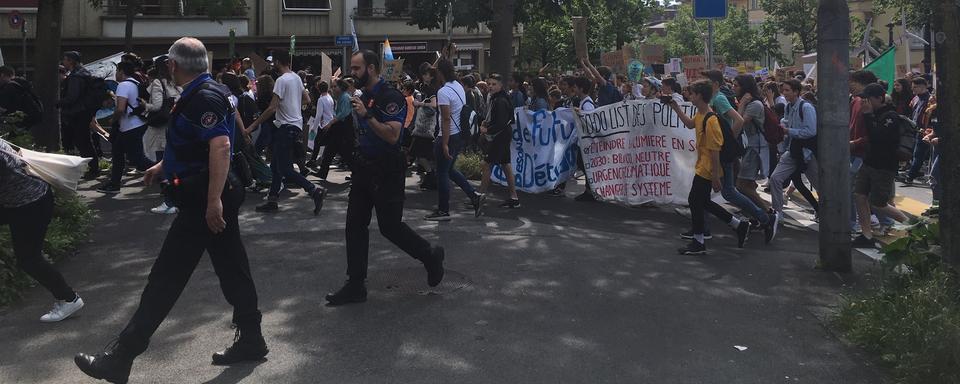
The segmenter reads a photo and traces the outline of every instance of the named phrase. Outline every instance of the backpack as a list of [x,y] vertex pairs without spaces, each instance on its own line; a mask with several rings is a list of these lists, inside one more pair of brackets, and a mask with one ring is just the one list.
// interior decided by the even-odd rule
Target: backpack
[[[813,137],[802,139],[795,138],[791,140],[789,151],[792,157],[800,163],[804,162],[803,149],[810,149],[815,156],[818,152],[818,135],[814,135]],[[803,107],[806,101],[801,98],[798,104],[798,114],[801,122],[805,121],[804,120]]]
[[784,134],[777,113],[764,104],[764,112],[765,118],[762,132],[765,139],[770,146],[775,146],[784,141]]
[[909,161],[913,156],[913,151],[917,141],[916,135],[917,131],[917,126],[912,120],[894,111],[890,111],[883,115],[880,119],[885,119],[889,117],[895,119],[898,123],[899,144],[897,148],[896,155],[897,159],[901,161]]
[[88,111],[96,111],[103,108],[103,103],[109,96],[109,89],[104,78],[93,76],[87,76],[87,86],[83,100],[84,108]]
[[[463,104],[458,121],[458,127],[461,133],[465,132],[471,134],[476,131],[474,128],[478,127],[479,117],[474,108],[462,98],[457,94]],[[450,90],[453,90],[452,86]]]
[[[123,81],[126,82],[130,82],[136,85],[137,89],[137,95],[138,99],[145,100],[150,100],[150,94],[148,90],[148,85],[144,82],[140,82],[133,78],[128,78]],[[129,101],[127,106],[132,109],[134,114],[143,115],[145,107],[142,102],[138,102],[137,108],[129,107]]]
[[32,90],[32,86],[27,80],[20,78],[13,78],[10,83],[19,88],[21,97],[21,110],[26,116],[22,124],[27,127],[33,126],[42,122],[44,110],[43,105],[38,97]]
[[711,117],[716,117],[720,125],[723,138],[723,143],[719,155],[721,163],[729,163],[737,160],[746,152],[742,142],[738,136],[734,135],[730,126],[726,121],[717,114],[713,112],[709,112],[704,119],[702,128],[705,133],[707,123]]

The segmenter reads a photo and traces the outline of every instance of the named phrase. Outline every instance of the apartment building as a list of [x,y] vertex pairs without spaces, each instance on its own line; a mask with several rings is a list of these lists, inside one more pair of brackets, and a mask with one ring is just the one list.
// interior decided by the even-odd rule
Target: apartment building
[[[334,38],[339,35],[350,35],[350,23],[353,19],[361,48],[380,51],[385,38],[389,38],[394,56],[405,59],[405,65],[409,70],[424,62],[432,62],[449,37],[446,29],[429,31],[408,25],[411,2],[406,3],[384,0],[246,0],[246,5],[212,21],[196,0],[142,0],[142,7],[133,24],[134,50],[143,57],[151,57],[164,53],[173,40],[182,36],[194,36],[203,40],[218,64],[228,60],[231,42],[237,55],[244,56],[255,54],[265,57],[273,50],[289,49],[291,36],[295,36],[295,67],[319,66],[321,52],[331,56],[335,64],[342,63],[348,49],[337,45]],[[104,0],[101,8],[92,8],[87,0],[67,0],[64,5],[62,27],[62,49],[81,51],[87,61],[107,56],[122,51],[125,32],[126,0]],[[456,28],[448,33],[458,47],[454,62],[460,69],[487,71],[491,33],[484,25],[477,29]],[[40,0],[0,0],[0,12],[7,20],[12,11],[18,11],[27,21],[26,45],[28,62],[32,57],[32,41],[35,34],[36,9]],[[6,60],[19,66],[21,59],[21,32],[2,23],[0,27],[0,47]],[[517,28],[517,44],[523,28]]]

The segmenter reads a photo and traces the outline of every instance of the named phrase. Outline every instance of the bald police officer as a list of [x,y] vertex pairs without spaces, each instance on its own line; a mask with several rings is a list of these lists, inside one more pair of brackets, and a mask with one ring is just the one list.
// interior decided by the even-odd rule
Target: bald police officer
[[367,294],[365,283],[368,263],[369,227],[373,209],[376,209],[378,223],[381,234],[412,257],[422,262],[426,269],[428,286],[435,287],[442,281],[444,252],[442,247],[434,247],[402,222],[406,162],[401,147],[403,131],[402,126],[406,116],[406,100],[400,92],[386,83],[379,75],[380,60],[378,55],[368,49],[353,54],[351,61],[351,72],[357,80],[357,87],[363,90],[362,97],[352,99],[353,108],[358,122],[357,130],[359,146],[359,153],[354,165],[346,222],[347,271],[348,281],[338,292],[326,295],[328,305],[334,306],[365,301]]
[[130,321],[114,343],[103,352],[92,355],[81,353],[75,357],[75,363],[86,375],[114,383],[126,383],[134,358],[146,350],[149,340],[166,316],[183,290],[204,251],[208,251],[226,300],[234,307],[233,318],[238,330],[233,345],[213,355],[213,363],[219,365],[262,359],[268,351],[261,333],[257,296],[246,253],[241,240],[238,223],[238,211],[244,199],[244,190],[236,175],[230,172],[231,144],[236,128],[234,114],[228,99],[229,90],[213,81],[207,70],[207,50],[199,40],[192,38],[181,38],[170,47],[168,65],[176,83],[184,87],[181,97],[172,112],[163,161],[145,172],[145,181],[148,185],[158,179],[161,173],[173,183],[174,197],[180,210],[170,229],[151,271],[138,308]]

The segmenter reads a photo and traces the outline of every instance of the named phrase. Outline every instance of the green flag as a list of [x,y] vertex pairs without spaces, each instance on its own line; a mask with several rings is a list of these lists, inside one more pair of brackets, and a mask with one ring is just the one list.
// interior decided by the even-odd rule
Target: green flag
[[896,67],[895,63],[896,51],[896,46],[892,46],[884,52],[870,63],[863,69],[874,73],[880,81],[881,80],[886,81],[888,85],[888,93],[892,93],[893,89],[893,85],[896,78]]

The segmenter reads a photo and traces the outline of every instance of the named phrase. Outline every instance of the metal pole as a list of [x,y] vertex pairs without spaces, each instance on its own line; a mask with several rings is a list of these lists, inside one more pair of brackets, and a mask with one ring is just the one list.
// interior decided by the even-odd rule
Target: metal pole
[[848,164],[850,160],[849,139],[849,126],[850,110],[848,82],[850,27],[848,6],[846,0],[820,0],[817,19],[818,51],[818,96],[820,100],[817,115],[818,150],[817,158],[820,181],[819,199],[821,204],[819,230],[819,266],[824,270],[840,272],[852,272],[850,211],[851,212],[851,184]]
[[707,56],[707,69],[710,70],[714,69],[714,20],[709,18],[708,23],[708,27]]
[[26,19],[23,19],[23,22],[21,26],[22,38],[22,49],[23,69],[22,76],[26,79],[27,67],[27,36],[26,23]]

